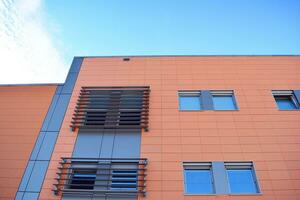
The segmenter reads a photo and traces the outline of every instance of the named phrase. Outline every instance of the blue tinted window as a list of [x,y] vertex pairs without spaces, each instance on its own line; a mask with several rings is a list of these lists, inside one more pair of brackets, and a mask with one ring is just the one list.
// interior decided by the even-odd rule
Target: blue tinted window
[[113,170],[112,174],[111,187],[112,190],[137,190],[137,183],[138,175],[137,170]]
[[275,96],[275,98],[277,105],[280,110],[293,110],[297,109],[297,108],[294,102],[293,101],[291,96]]
[[230,187],[230,192],[233,193],[256,193],[258,192],[257,189],[256,183],[255,183],[252,169],[227,169],[228,178]]
[[180,105],[180,110],[201,110],[201,107],[200,96],[181,96],[179,97]]
[[214,193],[212,178],[211,170],[207,169],[208,170],[197,170],[191,169],[193,170],[187,169],[189,170],[185,170],[185,192],[188,194],[210,194]]
[[233,97],[232,95],[220,95],[216,96],[213,96],[213,102],[215,111],[216,110],[236,110],[236,107],[234,102]]
[[70,189],[93,189],[94,187],[96,176],[96,170],[82,169],[80,170],[74,170],[70,185]]

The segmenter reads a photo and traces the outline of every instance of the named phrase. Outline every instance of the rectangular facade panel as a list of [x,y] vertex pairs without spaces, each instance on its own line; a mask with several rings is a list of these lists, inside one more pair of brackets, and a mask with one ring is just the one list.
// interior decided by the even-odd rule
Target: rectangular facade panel
[[57,103],[55,107],[55,109],[51,118],[51,120],[47,128],[47,131],[59,131],[60,129],[61,124],[65,114],[65,112],[67,108],[69,102],[70,96],[68,95],[60,95]]
[[53,97],[52,101],[50,105],[46,116],[42,125],[41,131],[47,131],[47,130],[49,126],[49,124],[55,111],[57,103],[59,99],[59,94],[55,94]]
[[64,94],[68,94],[72,93],[75,81],[76,81],[77,77],[77,72],[71,72],[73,73],[69,73],[67,77],[66,82],[63,87],[61,93]]
[[17,192],[15,198],[15,200],[23,200],[23,198],[24,192]]
[[36,141],[35,145],[31,154],[30,160],[36,160],[42,145],[46,134],[46,132],[40,132]]
[[74,60],[73,58],[72,64],[70,70],[71,73],[77,72],[77,74],[80,70],[81,65],[83,61],[83,58],[81,57],[74,57]]
[[98,157],[103,158],[111,158],[112,156],[114,143],[115,137],[115,130],[105,130],[103,135],[103,139],[101,149],[100,156]]
[[112,157],[119,158],[139,158],[140,156],[140,147],[141,135],[140,131],[134,131],[134,130],[131,132],[127,130],[122,132],[121,130],[119,131],[117,131],[115,136],[113,148],[113,152]]
[[44,180],[45,173],[47,169],[49,161],[36,161],[35,163],[26,188],[26,191],[31,192],[39,192],[42,186],[42,184]]
[[38,200],[39,193],[35,193],[25,192],[22,200]]
[[58,85],[55,93],[57,95],[61,94],[64,84],[60,84],[62,85]]
[[75,146],[74,145],[73,157],[92,158],[98,158],[100,154],[101,146],[102,146],[103,134],[101,133],[87,133],[83,132],[85,133],[79,133],[77,139]]
[[25,170],[25,172],[23,176],[22,180],[19,187],[19,191],[26,191],[26,188],[30,179],[30,177],[32,173],[34,167],[34,163],[33,161],[29,161],[27,166]]
[[52,153],[53,150],[55,145],[58,133],[59,132],[46,132],[42,145],[40,149],[37,157],[36,160],[47,160],[49,161],[51,157]]

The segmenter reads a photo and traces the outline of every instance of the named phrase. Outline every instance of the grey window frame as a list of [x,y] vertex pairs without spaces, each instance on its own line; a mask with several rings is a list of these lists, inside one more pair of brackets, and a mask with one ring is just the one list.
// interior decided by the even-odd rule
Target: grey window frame
[[[189,196],[203,196],[224,195],[228,195],[241,196],[248,195],[253,196],[258,195],[262,195],[262,194],[256,173],[255,167],[253,161],[198,161],[200,162],[194,161],[184,161],[183,163],[182,161],[183,171],[183,178],[184,195]],[[205,193],[193,194],[186,193],[185,178],[185,174],[184,170],[187,169],[208,169],[208,167],[211,171],[212,177],[212,181],[214,193],[210,193],[206,194]],[[227,173],[227,169],[232,169],[233,167],[237,169],[251,169],[252,171],[253,178],[256,186],[257,192],[255,193],[232,193],[230,192],[230,188],[229,181]]]
[[[227,182],[229,190],[229,194],[232,195],[257,195],[261,194],[261,192],[259,184],[253,162],[251,161],[235,161],[231,162],[224,162],[225,170],[226,170]],[[230,189],[230,185],[228,176],[227,171],[227,169],[251,169],[253,177],[253,180],[255,184],[257,193],[232,193]]]
[[[201,90],[179,90],[178,93],[178,105],[179,111],[184,112],[203,111],[204,110],[203,108],[201,96]],[[182,110],[180,107],[180,97],[183,97],[181,96],[186,97],[198,97],[199,99],[200,105],[200,109],[190,110]]]
[[[272,94],[275,102],[278,109],[279,110],[287,111],[298,110],[300,109],[300,101],[299,103],[295,95],[293,90],[272,90]],[[281,109],[279,108],[275,97],[277,96],[289,96],[294,104],[296,108],[297,109]]]
[[[216,190],[213,175],[212,162],[183,162],[183,167],[184,189],[184,195],[191,196],[198,196],[205,195],[203,196],[212,195],[216,195]],[[187,193],[185,183],[185,170],[198,170],[204,169],[202,170],[210,170],[211,174],[211,178],[213,190],[213,193],[201,193],[193,194]]]
[[[67,186],[67,189],[73,190],[77,190],[74,188],[72,188],[72,186],[74,179],[75,176],[73,175],[78,174],[73,172],[77,170],[80,171],[95,171],[95,179],[97,179],[97,171],[98,173],[97,167],[98,163],[96,162],[92,162],[93,164],[91,165],[86,163],[89,163],[87,162],[83,162],[79,161],[72,164],[72,168],[71,168],[67,171],[71,174],[68,175],[69,180],[66,182],[70,185]],[[93,190],[95,186],[96,180],[94,182],[93,189],[90,189],[78,188],[76,189],[87,190]],[[77,187],[79,187],[78,185]],[[84,185],[83,187],[85,187]]]
[[234,92],[234,90],[210,90],[211,98],[212,96],[212,100],[213,102],[213,97],[216,96],[230,96],[228,95],[232,96],[232,100],[235,107],[235,109],[231,110],[223,110],[215,109],[214,103],[213,106],[213,110],[218,111],[235,111],[239,110],[239,107],[238,107]]

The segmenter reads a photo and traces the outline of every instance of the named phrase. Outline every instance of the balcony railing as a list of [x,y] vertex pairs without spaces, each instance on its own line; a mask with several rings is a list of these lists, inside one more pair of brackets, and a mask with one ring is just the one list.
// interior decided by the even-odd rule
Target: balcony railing
[[58,171],[54,191],[56,195],[96,196],[118,196],[122,197],[131,196],[146,195],[146,173],[147,159],[141,158],[107,158],[109,159],[101,158],[62,158]]

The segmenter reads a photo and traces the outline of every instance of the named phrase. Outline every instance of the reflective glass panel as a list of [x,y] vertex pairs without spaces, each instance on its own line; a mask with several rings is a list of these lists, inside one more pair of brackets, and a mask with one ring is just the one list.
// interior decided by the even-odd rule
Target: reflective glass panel
[[252,169],[227,169],[228,181],[229,181],[230,191],[232,193],[255,193],[259,192],[257,190],[256,183],[255,183]]
[[185,173],[185,192],[188,194],[210,194],[214,193],[211,170],[207,169],[208,170],[196,170],[192,169],[192,170],[189,169],[184,171]]
[[181,96],[179,97],[180,105],[180,110],[201,110],[201,107],[200,96]]
[[236,110],[236,107],[234,102],[233,97],[232,95],[225,95],[227,96],[220,95],[216,95],[218,96],[213,96],[214,111],[215,110]]
[[291,96],[275,96],[275,98],[277,105],[280,110],[293,110],[297,109],[297,108],[294,102],[293,101]]

